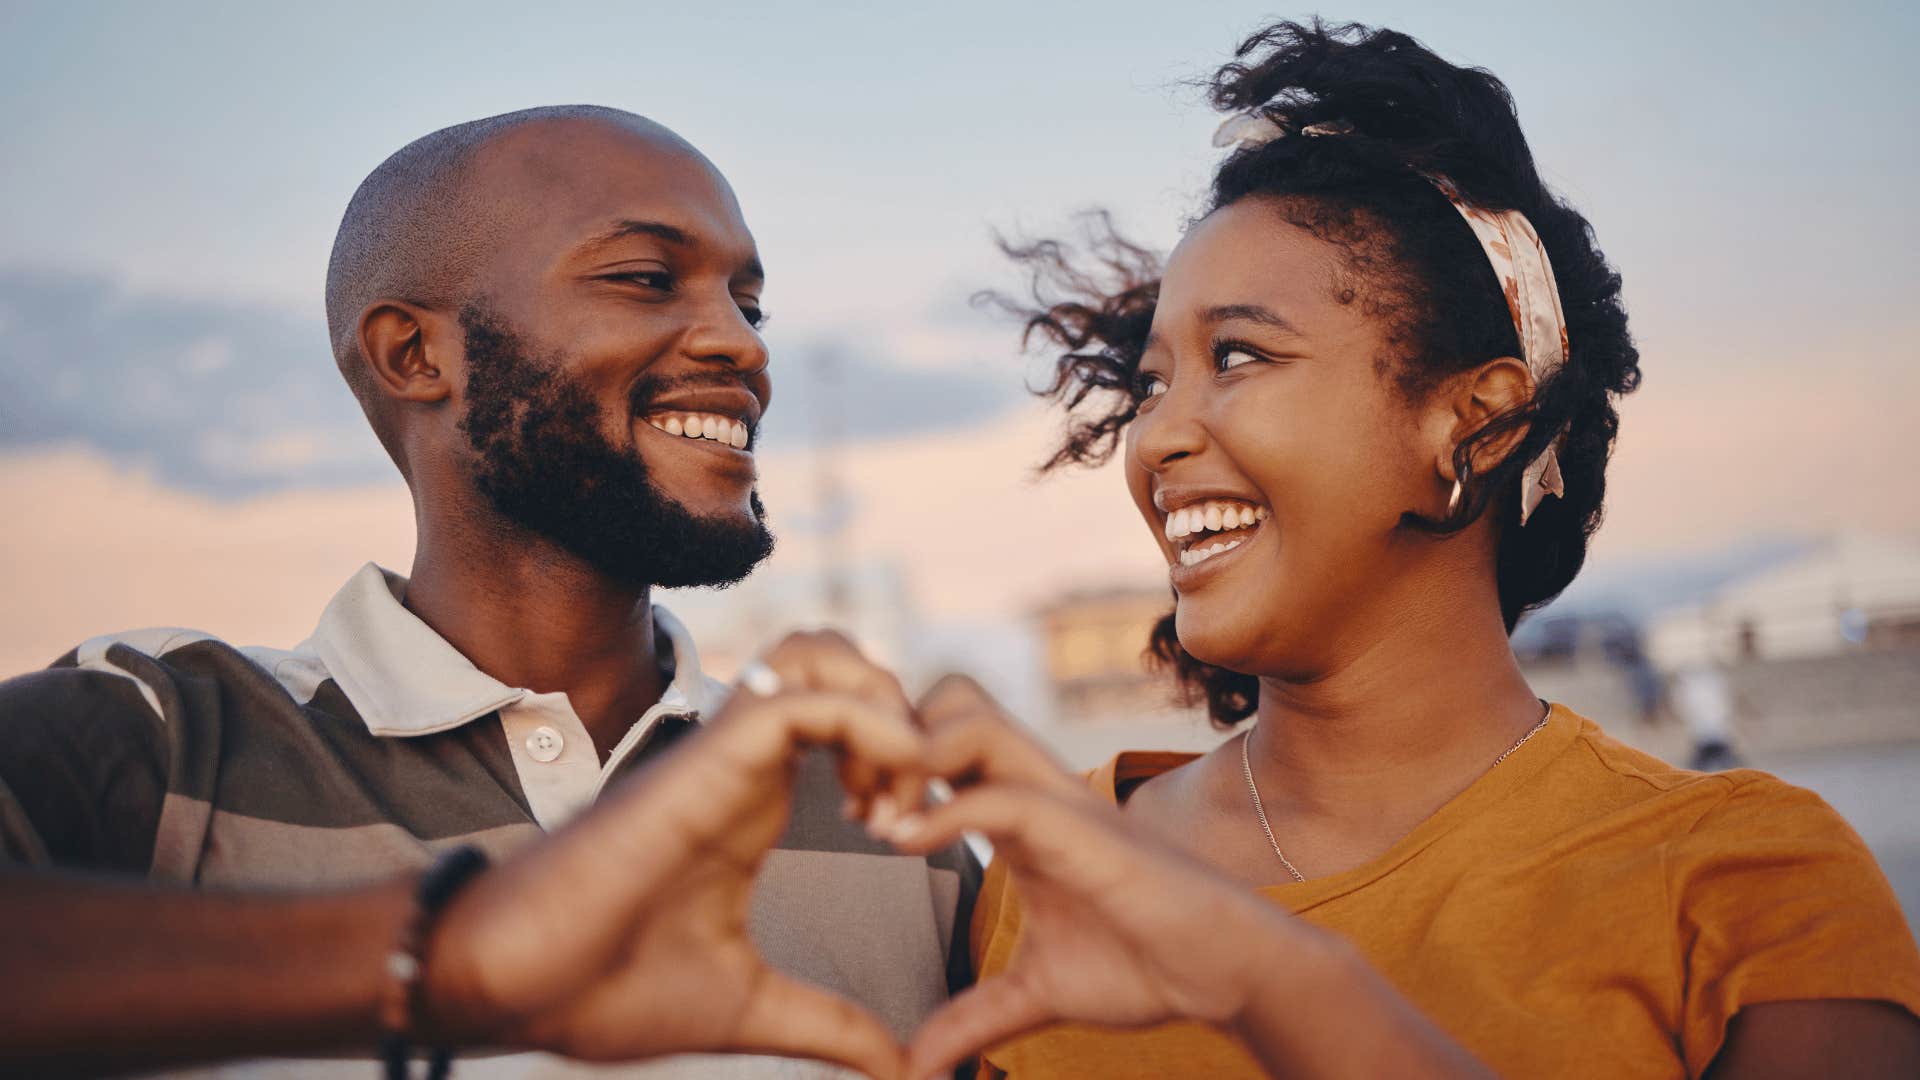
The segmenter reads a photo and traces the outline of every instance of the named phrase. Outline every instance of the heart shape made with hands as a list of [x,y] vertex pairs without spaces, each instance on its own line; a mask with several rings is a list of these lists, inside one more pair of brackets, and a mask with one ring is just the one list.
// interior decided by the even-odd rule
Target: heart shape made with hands
[[[1252,927],[1273,913],[1183,856],[1140,835],[1018,728],[978,685],[964,678],[945,678],[913,705],[895,680],[834,633],[791,636],[761,658],[779,677],[770,694],[738,689],[706,727],[610,790],[596,806],[543,842],[483,875],[451,902],[429,941],[423,987],[428,1028],[448,1044],[528,1047],[590,1060],[627,1060],[689,1052],[755,1053],[830,1060],[882,1078],[935,1076],[970,1055],[1056,1020],[1134,1026],[1181,1017],[1226,1024],[1264,961],[1230,930],[1236,917]],[[903,853],[927,855],[976,832],[992,842],[1023,902],[1026,920],[1005,972],[966,990],[929,1017],[905,1048],[866,1009],[768,966],[747,933],[749,904],[758,870],[786,828],[801,753],[832,750],[849,799],[844,810]],[[949,802],[926,798],[936,779],[952,786]]]
[[[975,832],[991,841],[1021,894],[1026,920],[1005,972],[968,989],[929,1016],[907,1045],[896,1075],[918,1078],[941,1074],[960,1061],[1020,1034],[1063,1020],[1133,1028],[1180,1017],[1229,1024],[1263,968],[1223,927],[1251,913],[1252,924],[1272,919],[1272,912],[1181,855],[1142,836],[1020,729],[976,682],[948,676],[909,708],[893,677],[868,666],[840,670],[837,684],[789,662],[778,691],[748,694],[731,722],[752,725],[760,732],[787,731],[785,768],[805,749],[823,745],[836,753],[849,817],[863,821],[871,834],[906,854],[929,855]],[[823,683],[853,688],[860,703],[813,688]]]
[[907,813],[883,800],[868,815],[871,831],[906,853],[927,854],[972,833],[991,841],[1023,906],[1020,930],[1003,971],[962,992],[928,1017],[910,1041],[905,1075],[921,1080],[1021,1035],[1062,1021],[1131,1029],[1182,1018],[1230,1027],[1270,969],[1269,954],[1248,944],[1303,929],[1254,895],[1135,827],[1023,731],[976,682],[951,676],[927,691],[914,712],[926,736],[924,775],[951,783],[956,794]]

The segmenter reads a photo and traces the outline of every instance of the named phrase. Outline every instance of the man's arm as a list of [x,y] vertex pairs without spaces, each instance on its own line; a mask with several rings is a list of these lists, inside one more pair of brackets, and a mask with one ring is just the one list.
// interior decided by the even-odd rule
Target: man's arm
[[[879,1021],[852,1004],[768,968],[748,936],[744,918],[757,868],[786,825],[797,755],[824,747],[860,763],[848,790],[866,802],[917,770],[921,745],[898,687],[837,636],[795,635],[763,657],[787,689],[771,696],[736,692],[717,719],[622,784],[567,827],[479,876],[452,898],[428,934],[416,1008],[421,1041],[436,1045],[536,1049],[592,1060],[635,1060],[669,1053],[730,1051],[823,1059],[885,1076],[897,1070],[901,1049]],[[379,1041],[378,1002],[386,988],[386,957],[415,913],[412,879],[331,894],[224,894],[15,869],[0,874],[0,1074],[82,1075],[269,1054],[371,1051]]]
[[412,882],[404,880],[348,892],[315,895],[221,894],[79,876],[7,871],[0,879],[0,1009],[7,1035],[0,1039],[0,1073],[11,1075],[92,1075],[238,1056],[281,1055],[378,1046],[377,1005],[384,963],[412,909]]

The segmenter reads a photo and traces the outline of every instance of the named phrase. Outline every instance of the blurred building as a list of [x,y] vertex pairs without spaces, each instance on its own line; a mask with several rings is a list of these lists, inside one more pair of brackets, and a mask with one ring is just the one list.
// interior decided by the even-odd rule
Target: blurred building
[[1647,639],[1655,664],[1670,673],[1713,669],[1724,677],[1733,703],[1735,743],[1755,753],[1920,742],[1920,545],[1886,538],[1851,536],[1820,545],[1802,556],[1725,585],[1703,603],[1665,613],[1652,622]]
[[1208,724],[1203,708],[1180,704],[1172,676],[1149,668],[1146,652],[1152,626],[1172,608],[1171,596],[1164,587],[1119,587],[1065,594],[1042,607],[1035,614],[1051,708],[1049,722],[1035,725],[1039,734],[1074,767],[1091,768],[1124,749],[1206,750],[1226,734]]
[[1650,628],[1650,644],[1660,665],[1673,669],[1704,663],[1737,663],[1831,657],[1868,651],[1893,652],[1920,650],[1920,543],[1869,536],[1848,536],[1825,543],[1796,558],[1725,585],[1703,603],[1664,614]]
[[1564,704],[1594,720],[1614,736],[1668,761],[1686,765],[1693,757],[1692,739],[1683,721],[1665,706],[1665,676],[1649,658],[1640,624],[1626,612],[1612,611],[1557,613],[1551,609],[1523,620],[1512,636],[1513,651],[1534,692],[1546,700]]
[[889,560],[870,560],[849,564],[830,578],[814,572],[761,571],[728,588],[673,590],[660,600],[692,629],[704,670],[718,678],[730,680],[742,665],[783,635],[797,629],[832,626],[849,634],[874,660],[895,670],[911,669],[919,623],[902,568]]
[[1165,589],[1115,589],[1070,594],[1053,601],[1038,612],[1053,703],[1053,722],[1062,727],[1178,720],[1190,712],[1174,702],[1168,677],[1151,671],[1146,662],[1146,648],[1153,625],[1170,610],[1171,602]]

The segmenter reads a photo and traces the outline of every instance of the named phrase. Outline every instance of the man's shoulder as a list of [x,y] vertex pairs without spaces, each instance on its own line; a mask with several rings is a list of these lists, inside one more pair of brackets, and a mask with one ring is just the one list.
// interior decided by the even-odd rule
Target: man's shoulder
[[704,719],[712,720],[725,705],[733,690],[733,686],[703,672],[700,675],[700,691],[703,697],[699,704]]
[[164,714],[159,697],[167,680],[163,667],[165,658],[180,648],[216,639],[206,632],[180,627],[153,627],[92,636],[67,651],[46,668],[0,681],[0,712],[25,711],[71,715],[121,705],[141,712],[141,702],[156,718]]
[[10,712],[25,707],[67,714],[116,706],[128,707],[164,721],[183,677],[272,684],[298,701],[308,700],[328,675],[320,658],[304,645],[291,649],[233,645],[208,632],[184,627],[150,627],[93,636],[73,647],[46,668],[0,681],[0,711]]

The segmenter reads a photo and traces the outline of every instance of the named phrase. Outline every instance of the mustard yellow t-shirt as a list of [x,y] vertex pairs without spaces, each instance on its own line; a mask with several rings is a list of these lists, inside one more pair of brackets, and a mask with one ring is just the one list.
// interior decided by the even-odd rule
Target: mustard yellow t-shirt
[[[1539,734],[1378,858],[1346,873],[1259,890],[1276,904],[1349,940],[1432,1020],[1502,1076],[1698,1077],[1719,1052],[1729,1020],[1744,1005],[1786,1000],[1867,999],[1892,1002],[1920,1016],[1920,951],[1884,876],[1854,831],[1816,795],[1754,770],[1707,774],[1678,769],[1613,740],[1591,722],[1557,705]],[[1065,1024],[994,1049],[985,1058],[1015,1080],[1061,1077],[1263,1077],[1241,1046],[1210,1028],[1183,1022],[1130,1033]],[[1021,929],[1021,906],[1003,865],[991,866],[973,917],[973,965],[983,979],[1004,970]],[[1194,758],[1186,753],[1123,753],[1090,777],[1104,798]]]

